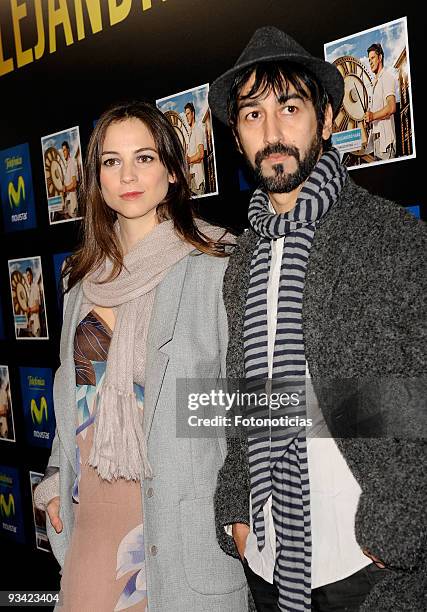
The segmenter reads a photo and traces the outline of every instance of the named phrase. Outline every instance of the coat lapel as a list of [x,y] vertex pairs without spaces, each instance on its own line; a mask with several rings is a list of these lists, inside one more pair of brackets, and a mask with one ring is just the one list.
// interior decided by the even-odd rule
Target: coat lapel
[[184,281],[190,255],[177,263],[160,284],[157,289],[150,322],[147,341],[146,372],[145,377],[144,428],[148,440],[159,395],[169,360],[168,344],[173,337],[183,290]]

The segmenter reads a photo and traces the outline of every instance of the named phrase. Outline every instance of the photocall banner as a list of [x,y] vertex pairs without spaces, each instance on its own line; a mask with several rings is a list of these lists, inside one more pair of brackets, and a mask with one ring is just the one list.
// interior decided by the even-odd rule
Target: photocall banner
[[1,340],[5,339],[4,328],[3,315],[3,311],[1,299],[0,300],[0,340]]
[[0,444],[2,441],[15,442],[15,432],[13,412],[12,401],[10,386],[9,369],[7,365],[0,365]]
[[29,145],[26,143],[0,151],[0,189],[5,231],[13,231],[34,228],[36,226],[34,196],[30,158]]
[[21,543],[25,542],[23,521],[23,517],[18,470],[16,468],[0,465],[0,536],[12,539]]
[[55,434],[55,419],[53,406],[52,383],[52,370],[48,368],[21,367],[20,372],[21,388],[26,432],[26,436],[29,444],[40,447],[50,448]]
[[57,298],[58,305],[61,315],[63,310],[63,295],[66,288],[62,279],[61,278],[62,271],[69,260],[72,252],[65,252],[63,253],[58,253],[53,255],[53,259],[55,280],[55,286]]

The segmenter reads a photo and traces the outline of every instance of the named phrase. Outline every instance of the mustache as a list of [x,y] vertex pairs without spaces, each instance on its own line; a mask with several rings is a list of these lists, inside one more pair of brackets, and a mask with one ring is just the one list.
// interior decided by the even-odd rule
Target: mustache
[[267,158],[273,154],[280,154],[292,156],[296,158],[297,162],[301,161],[300,160],[300,155],[298,150],[296,147],[278,142],[274,144],[268,145],[262,150],[257,152],[255,158],[255,165],[259,170],[263,160]]

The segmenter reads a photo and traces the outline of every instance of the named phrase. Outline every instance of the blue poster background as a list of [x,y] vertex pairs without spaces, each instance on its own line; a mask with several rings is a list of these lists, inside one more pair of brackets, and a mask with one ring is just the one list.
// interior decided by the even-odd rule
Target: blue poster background
[[31,445],[40,447],[49,448],[51,447],[55,432],[55,420],[53,404],[52,385],[52,370],[48,368],[20,367],[20,375],[22,396],[26,435],[28,441]]
[[24,144],[0,151],[0,196],[3,213],[5,231],[11,231],[27,229],[36,227],[34,196],[30,158],[29,145],[25,142]]
[[21,543],[25,543],[23,517],[23,510],[22,506],[18,471],[16,468],[0,465],[0,537],[4,537],[9,538]]

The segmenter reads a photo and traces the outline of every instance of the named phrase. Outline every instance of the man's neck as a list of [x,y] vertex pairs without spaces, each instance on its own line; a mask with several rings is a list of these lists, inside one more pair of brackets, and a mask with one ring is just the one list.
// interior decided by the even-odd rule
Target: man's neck
[[292,191],[288,193],[268,193],[269,198],[274,209],[277,214],[282,214],[286,213],[290,211],[295,207],[297,200],[299,194],[302,188],[304,183],[303,183]]

